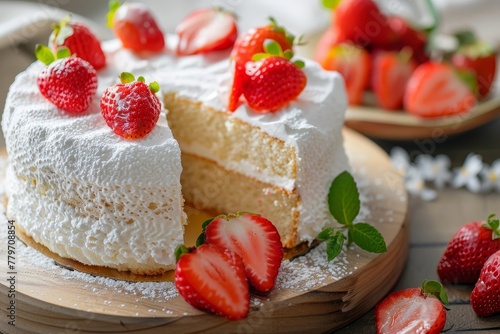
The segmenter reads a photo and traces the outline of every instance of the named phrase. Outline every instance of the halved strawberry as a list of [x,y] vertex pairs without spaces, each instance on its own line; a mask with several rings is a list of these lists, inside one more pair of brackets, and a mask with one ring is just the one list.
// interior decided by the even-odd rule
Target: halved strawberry
[[110,10],[107,15],[108,21],[108,27],[112,28],[116,35],[121,41],[125,48],[138,52],[143,51],[151,51],[156,52],[162,50],[165,45],[165,38],[149,8],[144,3],[125,3],[121,6],[118,0],[110,0],[109,5]]
[[445,325],[446,321],[446,312],[442,304],[447,304],[447,297],[441,284],[436,281],[424,281],[422,288],[410,288],[392,293],[376,305],[375,311],[376,333],[384,334],[409,333],[416,333],[437,334],[441,332]]
[[331,27],[325,31],[318,42],[315,52],[314,58],[318,63],[323,64],[329,53],[331,49],[335,46],[348,41],[347,37],[338,29],[334,27]]
[[69,16],[53,26],[53,31],[49,38],[50,45],[55,53],[60,47],[65,46],[69,49],[72,55],[75,55],[87,61],[97,70],[98,70],[104,67],[106,63],[104,52],[102,51],[100,41],[85,24],[78,22],[70,22],[71,16]]
[[233,46],[238,34],[235,15],[221,8],[206,8],[204,9],[199,9],[191,13],[178,24],[176,29],[179,39],[177,50],[178,55],[189,55],[209,52],[213,51],[229,49]]
[[373,59],[372,82],[371,86],[375,94],[379,106],[388,110],[396,110],[402,108],[404,94],[408,80],[415,69],[417,65],[415,61],[411,59],[411,52],[404,52],[380,51],[375,54]]
[[283,256],[283,249],[279,234],[276,228],[269,220],[257,215],[246,213],[240,214],[219,216],[212,220],[207,222],[204,227],[204,241],[209,244],[229,249],[239,255],[242,259],[249,282],[256,290],[263,292],[271,291],[275,284],[275,280],[279,270]]
[[223,316],[231,320],[238,320],[247,316],[249,309],[249,290],[244,267],[240,257],[231,251],[214,245],[204,244],[188,253],[181,254],[176,265],[175,276],[175,283],[178,291],[184,300],[196,308]]
[[293,51],[294,36],[289,33],[284,27],[278,25],[276,21],[272,18],[270,18],[271,23],[269,25],[249,30],[237,38],[230,56],[234,61],[244,63],[252,60],[253,55],[265,52],[264,43],[267,40],[272,40],[279,44],[279,45],[284,52],[288,50]]
[[459,76],[452,67],[444,63],[432,62],[426,62],[418,66],[408,81],[407,87],[404,98],[404,107],[407,112],[422,117],[436,117],[460,114],[468,111],[473,107],[476,102],[476,98],[467,84]]
[[350,104],[357,105],[362,102],[362,95],[370,80],[371,68],[371,58],[367,51],[362,47],[348,43],[342,43],[342,44],[334,46],[329,52],[327,56],[321,64],[325,69],[339,72],[344,78],[349,101]]

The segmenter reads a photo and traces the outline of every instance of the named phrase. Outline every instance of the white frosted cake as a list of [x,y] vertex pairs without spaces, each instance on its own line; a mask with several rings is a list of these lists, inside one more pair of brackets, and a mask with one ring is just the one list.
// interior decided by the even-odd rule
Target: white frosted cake
[[[81,115],[70,115],[54,106],[39,93],[35,78],[44,66],[38,61],[18,76],[9,91],[2,123],[10,165],[8,171],[6,191],[8,203],[7,212],[30,237],[58,255],[90,265],[104,266],[141,274],[156,274],[175,268],[174,248],[182,243],[186,218],[183,208],[184,200],[194,207],[216,213],[244,211],[259,213],[273,222],[277,227],[285,247],[292,247],[303,242],[311,242],[324,227],[335,223],[328,211],[327,198],[328,189],[335,176],[348,168],[341,132],[346,104],[345,94],[341,78],[337,73],[324,71],[314,62],[306,61],[307,86],[297,99],[275,113],[257,114],[243,103],[233,114],[225,109],[232,74],[226,53],[215,53],[205,56],[175,57],[168,53],[139,56],[122,48],[117,40],[102,44],[107,58],[107,67],[98,72],[98,90],[90,109]],[[106,125],[99,108],[99,99],[104,89],[117,82],[118,73],[128,71],[160,84],[168,121],[161,115],[156,128],[144,139],[132,141],[117,136]]]

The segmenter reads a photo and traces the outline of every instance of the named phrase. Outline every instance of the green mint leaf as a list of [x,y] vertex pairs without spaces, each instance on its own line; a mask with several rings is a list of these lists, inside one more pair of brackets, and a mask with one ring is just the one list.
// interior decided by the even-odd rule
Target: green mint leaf
[[350,226],[355,218],[358,214],[360,209],[360,204],[359,193],[353,177],[346,170],[337,176],[333,181],[329,189],[328,198],[329,210],[333,216],[340,224]]
[[341,0],[322,0],[322,6],[327,9],[333,10],[340,4]]
[[264,42],[263,46],[265,51],[271,55],[278,56],[279,56],[283,55],[283,51],[280,45],[275,41],[271,39],[266,39]]
[[174,253],[175,255],[176,261],[178,261],[181,256],[186,253],[189,253],[189,249],[184,245],[180,245],[178,246],[177,246]]
[[345,235],[340,230],[336,232],[334,236],[327,240],[326,248],[327,256],[328,261],[331,261],[339,255],[342,250],[345,239]]
[[448,305],[448,298],[445,290],[443,286],[439,281],[431,280],[424,280],[422,284],[422,293],[432,296],[436,298],[441,301],[444,305]]
[[335,234],[335,230],[331,227],[329,227],[324,229],[317,235],[317,239],[320,240],[324,241],[329,239],[333,237]]
[[353,225],[349,228],[349,232],[353,242],[363,249],[370,252],[375,253],[381,253],[386,252],[387,248],[383,237],[378,230],[374,227],[366,223],[358,223]]
[[37,44],[35,48],[35,55],[37,59],[46,65],[50,65],[56,59],[51,49],[44,45],[38,44]]
[[158,93],[160,89],[160,87],[158,83],[159,82],[154,81],[149,84],[149,88],[155,93]]
[[62,46],[57,49],[56,56],[57,59],[62,59],[67,58],[71,56],[71,54],[70,50],[66,46]]
[[130,83],[135,81],[135,79],[134,75],[128,72],[122,72],[119,77],[120,80],[122,84]]

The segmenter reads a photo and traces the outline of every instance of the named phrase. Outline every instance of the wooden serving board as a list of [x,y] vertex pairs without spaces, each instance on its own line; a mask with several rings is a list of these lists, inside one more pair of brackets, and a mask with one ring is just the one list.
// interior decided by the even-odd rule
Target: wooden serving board
[[[11,333],[35,332],[40,333],[64,333],[68,332],[89,333],[128,333],[132,332],[149,333],[167,332],[172,333],[262,333],[267,332],[280,333],[327,332],[340,328],[358,318],[369,310],[394,286],[404,267],[408,255],[407,197],[402,178],[392,167],[386,154],[372,142],[351,130],[345,130],[344,135],[346,147],[362,198],[362,218],[377,227],[384,237],[388,246],[388,252],[380,255],[365,252],[354,246],[345,249],[339,258],[330,263],[326,261],[323,244],[304,255],[284,262],[274,290],[268,295],[251,297],[251,312],[246,319],[235,322],[194,309],[178,296],[171,282],[127,282],[69,270],[59,265],[18,240],[16,244],[15,287],[15,299],[7,297],[9,290],[7,259],[7,238],[6,217],[0,217],[3,227],[0,236],[0,258],[2,278],[0,282],[0,306],[3,315],[0,324],[0,331]],[[14,299],[16,307],[16,327],[7,324],[7,306]],[[190,215],[190,224],[199,224],[203,215],[195,217]]]

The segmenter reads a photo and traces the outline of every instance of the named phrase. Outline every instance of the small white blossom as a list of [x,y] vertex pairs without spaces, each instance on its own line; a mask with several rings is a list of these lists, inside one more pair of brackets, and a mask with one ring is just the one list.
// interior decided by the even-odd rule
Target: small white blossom
[[426,182],[424,176],[418,168],[410,167],[407,172],[405,183],[406,188],[409,193],[417,197],[419,197],[426,201],[431,201],[437,198],[437,193],[435,190],[431,189],[426,186]]
[[417,157],[416,162],[416,166],[421,172],[425,180],[434,182],[435,186],[438,188],[443,188],[445,184],[449,182],[452,175],[450,171],[450,160],[448,156],[444,155],[439,155],[434,158],[429,155],[422,154]]
[[399,147],[393,147],[390,152],[390,159],[392,164],[395,168],[398,173],[403,176],[406,175],[406,174],[409,169],[411,165],[410,162],[410,158],[407,152],[403,148]]
[[494,161],[491,166],[484,166],[480,173],[482,177],[483,182],[481,190],[485,192],[488,192],[494,189],[498,192],[500,192],[500,158],[499,160]]
[[482,159],[481,155],[470,153],[466,158],[463,166],[458,168],[454,168],[454,176],[452,182],[453,187],[458,188],[465,186],[469,190],[473,192],[477,193],[481,191],[481,184],[478,176],[483,167]]

